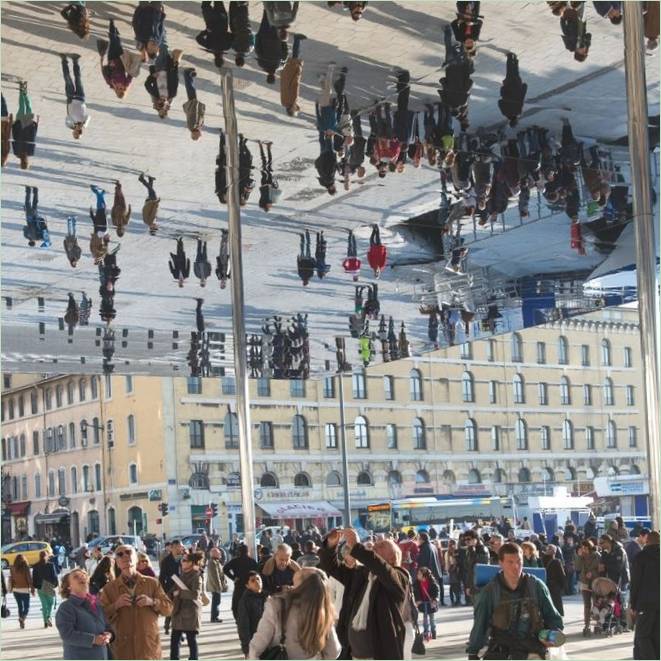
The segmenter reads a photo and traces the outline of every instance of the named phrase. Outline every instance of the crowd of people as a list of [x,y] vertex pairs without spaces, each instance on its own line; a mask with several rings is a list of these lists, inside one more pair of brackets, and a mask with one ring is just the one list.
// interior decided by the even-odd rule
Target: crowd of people
[[[184,639],[191,659],[198,659],[203,607],[210,604],[210,623],[219,623],[221,598],[233,582],[231,609],[243,653],[247,659],[282,658],[267,656],[284,647],[289,658],[405,659],[424,651],[424,642],[443,638],[442,620],[436,621],[439,608],[469,606],[473,608],[473,624],[466,650],[470,659],[487,650],[483,658],[524,658],[530,653],[546,659],[546,648],[563,644],[563,596],[581,593],[584,605],[584,636],[612,633],[635,625],[634,659],[659,657],[659,532],[642,528],[629,532],[619,517],[607,531],[598,536],[593,516],[579,530],[570,520],[551,538],[532,532],[526,518],[515,531],[508,519],[467,527],[457,536],[432,526],[374,534],[361,541],[355,529],[320,530],[313,525],[304,530],[268,528],[260,535],[256,559],[236,534],[228,545],[204,534],[188,549],[176,538],[164,546],[156,576],[149,557],[121,541],[105,554],[98,545],[90,552],[81,549],[71,570],[60,572],[58,559],[43,551],[32,571],[20,554],[10,569],[8,586],[3,579],[3,595],[14,593],[21,628],[25,627],[31,597],[38,593],[45,628],[55,625],[63,641],[63,659],[160,659],[160,616],[170,640],[170,659],[178,659]],[[62,601],[55,612],[58,590]]]

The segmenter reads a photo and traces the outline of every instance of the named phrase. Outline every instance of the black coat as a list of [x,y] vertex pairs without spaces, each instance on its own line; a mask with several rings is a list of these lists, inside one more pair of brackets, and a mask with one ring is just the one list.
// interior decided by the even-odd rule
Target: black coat
[[557,559],[545,555],[543,559],[545,569],[547,573],[546,582],[548,588],[554,605],[557,611],[564,616],[564,610],[562,600],[562,596],[564,591],[565,579],[565,573],[561,562]]
[[420,545],[417,560],[418,567],[426,567],[430,569],[434,578],[437,582],[442,583],[442,573],[439,565],[437,552],[430,542],[425,542]]
[[174,575],[179,575],[180,569],[179,561],[170,553],[163,558],[160,567],[159,576],[159,580],[165,592],[168,593],[173,589],[175,584],[171,577]]
[[58,583],[57,573],[53,564],[49,562],[38,563],[33,567],[32,578],[35,589],[41,589],[44,580],[50,582],[53,586],[57,587]]
[[35,144],[38,126],[38,123],[34,120],[25,125],[20,120],[16,120],[12,126],[12,134],[13,140],[12,147],[15,156],[20,158],[20,155],[33,156],[35,152]]
[[654,611],[658,613],[660,601],[659,584],[659,574],[660,548],[658,544],[645,546],[641,552],[636,555],[631,567],[631,580],[630,603],[632,609],[637,612]]
[[163,35],[165,14],[160,7],[150,4],[139,5],[135,10],[132,20],[132,24],[136,41],[142,44],[146,44],[150,39],[160,44],[162,40]]
[[605,575],[621,587],[629,583],[629,569],[627,556],[621,543],[615,541],[610,552],[603,550],[601,557],[601,563],[605,568]]
[[264,606],[267,596],[265,592],[257,593],[250,590],[245,590],[238,602],[237,615],[237,627],[243,653],[247,655],[251,638],[256,631],[264,610]]

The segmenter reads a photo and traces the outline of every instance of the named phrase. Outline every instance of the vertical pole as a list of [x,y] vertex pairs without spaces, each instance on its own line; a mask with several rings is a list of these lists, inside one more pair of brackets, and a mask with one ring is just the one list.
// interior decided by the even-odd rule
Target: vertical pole
[[647,93],[645,71],[645,50],[642,5],[639,1],[623,3],[624,21],[625,70],[627,97],[629,149],[631,165],[634,219],[635,228],[638,306],[640,325],[643,384],[645,395],[645,414],[648,457],[650,514],[655,528],[660,525],[659,514],[659,387],[656,312],[658,307],[657,290],[656,261],[654,228],[655,220],[652,215],[650,180]]
[[346,441],[344,392],[344,387],[342,365],[340,365],[338,371],[339,396],[340,414],[340,440],[342,457],[343,473],[344,516],[344,527],[351,527],[351,510],[349,486],[349,469],[347,448]]
[[232,320],[234,343],[234,361],[237,392],[236,397],[236,410],[239,426],[239,445],[242,503],[245,541],[252,556],[256,558],[256,544],[253,463],[252,454],[247,363],[247,348],[244,309],[244,298],[239,197],[239,165],[238,134],[233,92],[233,76],[230,69],[222,69],[221,74],[223,97],[223,107],[226,131],[229,234],[229,247],[231,267]]

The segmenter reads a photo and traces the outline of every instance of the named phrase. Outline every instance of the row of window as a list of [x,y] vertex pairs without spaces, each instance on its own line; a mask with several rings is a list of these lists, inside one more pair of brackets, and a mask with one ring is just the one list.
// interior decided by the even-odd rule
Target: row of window
[[[43,453],[49,454],[77,448],[77,438],[79,434],[81,447],[87,447],[90,433],[92,437],[92,443],[96,445],[100,444],[102,427],[98,418],[94,417],[88,425],[84,433],[81,428],[71,421],[68,426],[62,425],[48,428],[42,431],[43,443]],[[25,457],[27,453],[25,433],[18,436],[2,438],[2,461]],[[127,437],[129,446],[136,443],[136,429],[135,418],[131,413],[127,418]],[[107,444],[110,449],[114,446],[114,421],[110,419],[105,422],[105,429]],[[37,456],[40,452],[40,433],[37,429],[32,434],[32,454]]]
[[[309,449],[307,425],[304,415],[294,415],[291,425],[292,444],[294,449]],[[356,416],[353,426],[353,442],[356,449],[365,449],[370,447],[370,434],[368,420],[363,416]],[[226,449],[237,449],[239,445],[238,418],[235,413],[227,413],[223,423],[225,445]],[[425,422],[420,418],[415,418],[412,424],[411,433],[412,449],[417,450],[427,450],[427,443]],[[189,425],[190,448],[195,449],[205,449],[204,429],[204,420],[190,420]],[[479,451],[478,426],[474,419],[468,418],[464,426],[466,451]],[[262,420],[259,424],[259,443],[261,449],[274,449],[273,422]],[[524,418],[517,418],[515,425],[516,449],[521,450],[528,450],[528,427]],[[336,423],[324,423],[324,440],[326,449],[338,448],[338,431]],[[566,419],[562,427],[563,449],[574,449],[574,430],[573,423]],[[386,449],[398,449],[398,427],[394,424],[386,424]],[[606,448],[617,448],[617,428],[614,420],[608,420],[606,432]],[[551,450],[551,427],[540,427],[541,450]],[[501,427],[491,426],[491,450],[500,450]],[[593,427],[585,427],[587,449],[595,449],[595,431]],[[637,447],[637,436],[636,427],[629,427],[629,447]]]
[[[511,361],[519,363],[525,362],[523,337],[518,333],[513,333],[511,337]],[[557,341],[556,352],[557,363],[561,365],[569,365],[571,356],[569,342],[565,336],[560,336]],[[613,366],[611,342],[607,339],[602,339],[600,346],[601,354],[601,365],[607,367]],[[547,364],[547,358],[546,343],[539,340],[536,344],[536,364]],[[591,366],[590,346],[583,344],[580,348],[580,364],[584,367]],[[623,347],[623,367],[628,368],[633,367],[633,353],[631,347]],[[487,360],[491,362],[495,361],[496,345],[496,340],[488,340],[487,345]],[[463,359],[473,359],[471,342],[461,345],[460,354]]]
[[[462,398],[464,402],[470,403],[475,402],[475,381],[472,373],[467,371],[462,374]],[[526,398],[525,380],[521,374],[516,374],[513,378],[512,384],[513,392],[513,403],[518,404],[526,404]],[[560,400],[562,405],[572,405],[572,386],[568,377],[562,376],[560,382]],[[607,406],[615,406],[615,400],[613,380],[607,376],[602,387],[603,404]],[[543,405],[548,405],[548,384],[544,382],[538,382],[538,404]],[[498,381],[492,380],[489,384],[489,404],[498,404]],[[588,406],[593,406],[592,384],[583,384],[583,405]],[[633,385],[625,385],[627,406],[635,406],[635,389]]]
[[[68,484],[67,483],[67,469],[62,467],[57,470],[49,470],[47,478],[47,482],[45,486],[45,493],[42,493],[42,478],[40,473],[34,473],[34,498],[64,496],[97,491],[101,491],[103,487],[102,480],[102,468],[100,462],[93,465],[83,465],[79,477],[78,466],[71,466],[69,471]],[[10,493],[14,501],[30,499],[27,475],[12,476],[10,483]],[[138,484],[138,466],[133,462],[128,465],[128,478],[130,486]]]
[[[43,400],[41,410],[47,411],[64,406],[66,397],[66,405],[73,405],[76,400],[76,390],[78,395],[78,402],[86,402],[88,393],[88,378],[81,378],[76,381],[71,380],[65,384],[57,384],[54,388],[50,387],[43,388],[42,393]],[[11,396],[3,398],[1,410],[2,420],[5,421],[5,414],[10,421],[16,417],[20,418],[26,415],[26,402],[24,393],[15,397]],[[34,415],[40,413],[39,396],[39,390],[35,388],[30,391],[30,414]],[[90,376],[89,381],[89,393],[91,401],[99,398],[99,380],[97,376]],[[106,400],[112,397],[112,379],[111,375],[106,375],[104,392]],[[132,375],[125,375],[125,392],[130,395],[133,391],[133,379]]]

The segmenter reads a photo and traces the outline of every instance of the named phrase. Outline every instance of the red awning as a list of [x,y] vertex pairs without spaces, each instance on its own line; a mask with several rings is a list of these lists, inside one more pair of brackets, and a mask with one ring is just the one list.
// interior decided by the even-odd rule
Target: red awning
[[22,501],[18,502],[12,502],[7,504],[6,508],[12,516],[23,516],[27,515],[28,510],[31,504],[31,501]]

